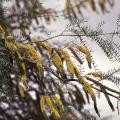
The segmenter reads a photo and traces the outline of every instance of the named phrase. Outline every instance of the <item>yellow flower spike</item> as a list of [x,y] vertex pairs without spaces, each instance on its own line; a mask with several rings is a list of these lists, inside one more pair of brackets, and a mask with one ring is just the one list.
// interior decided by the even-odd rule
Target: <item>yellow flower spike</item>
[[100,72],[91,72],[87,74],[89,75],[93,75],[95,77],[102,77],[103,75],[103,73],[99,71]]
[[48,51],[51,56],[52,61],[54,65],[60,73],[62,77],[66,77],[65,76],[63,65],[61,58],[55,49],[53,48],[47,43],[37,39],[33,39],[33,42],[36,43],[36,44],[41,46],[47,50],[48,50]]
[[75,50],[74,51],[74,47],[71,46],[73,45],[69,45],[68,48],[74,56],[78,61],[80,64],[83,64],[82,60],[80,58],[77,54]]
[[63,56],[65,61],[66,61],[67,69],[69,73],[72,78],[74,77],[74,65],[70,57],[70,56],[67,51],[66,51],[62,49],[60,51]]
[[86,59],[88,63],[89,68],[92,68],[91,63],[92,65],[92,58],[90,53],[88,54],[86,54]]
[[17,43],[15,44],[18,49],[18,50],[27,49],[27,46],[21,43]]
[[19,89],[20,95],[23,97],[25,97],[25,92],[23,86],[19,85],[18,87]]
[[92,88],[89,83],[88,83],[86,78],[82,76],[81,75],[79,71],[75,65],[74,70],[75,68],[75,74],[78,79],[87,93],[89,94],[94,102],[96,101],[96,97],[94,92]]
[[54,107],[53,103],[50,97],[51,96],[45,96],[46,100],[47,103],[50,108],[51,111],[55,114],[56,118],[60,118],[60,114],[58,112]]
[[55,49],[53,48],[51,52],[51,58],[54,65],[60,73],[62,77],[65,77],[64,69],[62,61],[59,55]]
[[11,52],[15,53],[17,50],[17,49],[16,45],[10,42],[5,41],[5,47],[11,51]]
[[14,40],[14,36],[8,36],[4,39],[8,42],[12,42]]
[[42,112],[45,113],[46,112],[45,105],[45,96],[42,96],[40,100],[40,107]]
[[27,44],[26,46],[27,46],[28,51],[27,52],[27,56],[25,56],[25,60],[26,59],[29,61],[36,63],[37,69],[39,73],[41,76],[42,77],[44,73],[44,71],[43,67],[42,62],[37,52],[33,46]]
[[21,55],[18,51],[16,51],[17,57],[20,61],[23,61],[23,59]]
[[21,79],[24,84],[25,83],[27,79],[27,77],[25,73],[21,76]]
[[88,63],[89,68],[91,68],[91,66],[92,60],[91,55],[88,49],[88,48],[80,46],[81,45],[77,45],[77,47],[81,52],[85,54],[86,58],[86,59]]
[[4,32],[4,30],[0,24],[0,33]]
[[33,46],[28,44],[25,45],[20,43],[17,43],[16,45],[18,49],[18,50],[21,54],[24,59],[34,63],[36,64],[38,72],[40,76],[41,79],[42,77],[44,73],[44,72],[41,60],[38,53],[37,52]]
[[21,79],[26,88],[28,88],[27,79],[26,70],[25,63],[23,61],[21,64],[22,74]]
[[5,32],[1,25],[0,26],[0,37],[4,39],[5,37]]
[[64,5],[64,12],[68,12],[72,9],[72,5],[68,3],[70,2],[67,0],[65,0]]
[[42,46],[44,48],[50,52],[51,52],[52,48],[47,42],[42,41],[38,39],[32,39],[32,41],[38,45]]
[[85,78],[83,85],[83,86],[85,90],[91,97],[94,102],[96,102],[96,97],[94,92],[92,88],[88,82],[87,81],[85,77],[84,80]]
[[62,102],[58,97],[59,96],[54,95],[56,96],[53,96],[54,99],[56,103],[58,103],[61,109],[61,111],[64,111],[64,106]]
[[83,77],[82,77],[80,72],[76,66],[74,66],[74,68],[75,76],[79,79],[82,84],[84,81]]
[[85,47],[83,47],[79,45],[77,45],[77,47],[82,53],[87,54],[89,53],[89,50]]

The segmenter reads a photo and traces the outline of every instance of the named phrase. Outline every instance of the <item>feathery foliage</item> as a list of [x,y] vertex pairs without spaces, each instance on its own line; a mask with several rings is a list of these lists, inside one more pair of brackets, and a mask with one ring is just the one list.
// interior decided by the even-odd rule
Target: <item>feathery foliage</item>
[[[116,70],[106,73],[101,72],[103,71],[95,71],[94,66],[95,61],[93,60],[92,53],[88,47],[83,37],[89,38],[97,43],[103,50],[106,54],[109,59],[113,60],[116,56],[118,59],[114,59],[119,62],[119,49],[119,45],[112,41],[115,35],[119,37],[119,17],[117,23],[117,28],[116,32],[107,34],[112,35],[111,40],[106,40],[107,33],[104,33],[100,27],[105,23],[103,22],[99,24],[97,30],[94,30],[87,26],[84,26],[82,22],[73,19],[73,18],[78,19],[78,15],[82,15],[81,7],[86,9],[90,7],[94,12],[98,13],[100,7],[102,13],[107,13],[106,2],[110,7],[114,7],[114,0],[83,0],[85,1],[76,0],[73,5],[71,0],[66,0],[65,7],[61,12],[57,12],[52,9],[47,9],[37,0],[33,1],[23,0],[20,1],[16,0],[12,3],[12,7],[6,16],[5,9],[2,5],[4,1],[1,0],[0,9],[0,75],[0,119],[10,119],[14,120],[21,119],[31,119],[38,120],[38,118],[42,120],[52,120],[56,119],[63,120],[70,120],[75,117],[75,116],[70,108],[71,105],[77,112],[82,113],[81,110],[87,102],[93,102],[94,106],[94,109],[98,116],[101,116],[98,108],[95,90],[104,93],[109,106],[114,112],[115,108],[111,101],[110,96],[111,96],[119,100],[119,92],[110,88],[106,86],[99,81],[104,80],[110,80],[118,86],[120,85],[119,78],[113,75],[120,70]],[[33,38],[29,38],[25,37],[25,43],[21,41],[17,43],[17,35],[16,38],[13,34],[16,29],[21,31],[22,35],[26,36],[29,30],[33,20],[35,20],[38,28],[38,25],[44,25],[41,21],[45,20],[48,24],[51,20],[55,20],[59,14],[67,18],[71,21],[70,32],[74,34],[67,36],[77,36],[81,43],[69,44],[65,45],[61,47],[56,47],[48,42],[46,41],[50,39],[44,40]],[[82,72],[81,68],[87,63],[88,68],[91,72]],[[1,107],[5,103],[8,107]],[[66,36],[64,33],[57,36]],[[100,6],[97,10],[96,4]],[[115,95],[111,94],[113,91]],[[68,98],[65,97],[67,93]],[[73,84],[77,82],[77,85]],[[64,114],[68,113],[67,116]]]

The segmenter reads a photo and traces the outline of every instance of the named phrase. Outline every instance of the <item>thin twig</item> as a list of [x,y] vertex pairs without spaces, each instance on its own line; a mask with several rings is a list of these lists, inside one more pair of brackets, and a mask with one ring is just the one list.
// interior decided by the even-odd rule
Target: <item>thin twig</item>
[[90,81],[95,83],[96,85],[104,87],[106,89],[119,95],[120,93],[120,92],[117,91],[108,87],[97,81],[92,78],[88,77],[85,78]]
[[[48,38],[43,40],[43,42],[47,41],[51,39],[59,37],[64,37],[62,36],[67,37],[72,37],[79,36],[77,37],[82,36],[100,36],[109,35],[118,34],[116,35],[120,34],[119,32],[111,32],[109,33],[105,33],[95,34],[97,35],[91,34],[92,35],[88,34],[59,34]],[[33,41],[33,43],[34,43],[34,42]]]
[[[88,77],[85,78],[90,81],[95,83],[96,85],[100,86],[109,91],[117,94],[118,95],[120,95],[120,92],[117,91],[108,87],[97,81],[92,78]],[[80,82],[76,79],[64,79],[58,76],[54,71],[49,69],[50,68],[47,68],[44,66],[45,69],[54,75],[63,82],[66,83],[73,81],[78,82]],[[109,93],[107,94],[113,96],[115,95],[113,95]],[[98,89],[93,86],[92,87],[95,89]],[[117,99],[119,98],[118,96]],[[115,97],[115,98],[116,98],[117,97]]]
[[[117,99],[118,99],[120,98],[112,94],[107,92],[106,94],[108,94],[108,95]],[[104,92],[96,87],[92,86],[92,88],[93,88],[99,91],[99,92],[103,92],[104,94]]]

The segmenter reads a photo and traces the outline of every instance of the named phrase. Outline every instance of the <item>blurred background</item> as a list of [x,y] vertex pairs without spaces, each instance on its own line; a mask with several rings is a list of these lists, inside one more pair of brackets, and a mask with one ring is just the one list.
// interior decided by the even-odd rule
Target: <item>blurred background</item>
[[[4,28],[6,33],[15,36],[15,43],[19,42],[24,44],[32,42],[32,38],[36,38],[47,41],[51,45],[56,46],[54,47],[59,48],[65,46],[68,44],[76,45],[75,44],[79,43],[86,46],[90,51],[94,59],[95,67],[95,71],[101,71],[104,73],[108,73],[110,70],[115,69],[119,71],[120,65],[120,59],[118,46],[120,45],[119,37],[120,37],[118,33],[120,29],[120,25],[119,21],[120,17],[120,0],[33,0],[35,1],[29,0],[11,0],[3,1],[5,0],[0,0],[0,25]],[[84,105],[83,109],[80,110],[80,112],[86,115],[95,116],[92,118],[99,120],[119,120],[120,118],[117,106],[119,107],[119,103],[117,99],[110,97],[112,102],[115,106],[115,110],[116,111],[112,112],[103,94],[99,93],[97,100],[97,104],[101,117],[98,117],[93,107],[93,103],[88,104]],[[36,109],[32,106],[36,106],[37,102],[34,101],[35,94],[31,92],[32,97],[30,99],[33,99],[33,101],[28,104],[26,102],[20,109],[21,102],[25,101],[20,98],[16,98],[13,103],[7,102],[0,103],[2,113],[8,108],[15,111],[14,107],[20,110],[21,114],[24,114],[23,108],[22,107],[27,105],[31,105],[30,109]],[[25,119],[35,120],[39,119],[37,115],[39,107],[37,108],[34,114],[35,118],[27,117],[33,112],[28,112],[29,106],[25,112],[26,115],[20,117],[19,113],[13,112],[9,111],[9,113],[16,114],[16,119],[20,120]],[[105,80],[101,82],[101,83],[115,90],[119,91],[119,85],[117,86],[109,80]],[[101,34],[101,40],[100,38],[82,37],[83,41],[81,41],[78,35],[82,33],[86,34]],[[78,120],[82,118],[78,111],[71,108],[69,109],[77,115],[76,120]],[[87,74],[90,70],[88,68],[86,64],[81,67],[85,69],[84,70],[83,74]],[[33,81],[29,83],[30,86],[36,89],[36,84],[34,84],[34,78]],[[0,115],[0,119],[10,120],[8,119]],[[119,78],[119,72],[115,72],[117,73],[113,74]],[[77,25],[82,26],[82,31]],[[19,100],[20,104],[16,105]],[[29,99],[30,95],[26,100],[30,100]],[[15,76],[13,79],[16,80]],[[72,36],[74,34],[77,36]],[[12,116],[10,119],[13,119]],[[42,120],[43,118],[39,118]],[[31,78],[28,79],[32,80]]]

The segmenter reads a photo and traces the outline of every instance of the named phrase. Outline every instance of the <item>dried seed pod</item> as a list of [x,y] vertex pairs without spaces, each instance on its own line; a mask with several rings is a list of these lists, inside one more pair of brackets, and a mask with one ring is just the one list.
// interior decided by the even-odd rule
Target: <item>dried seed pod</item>
[[63,55],[65,62],[66,60],[67,69],[72,79],[74,76],[74,65],[70,57],[70,56],[67,51],[66,51],[62,49],[60,49],[62,55]]

